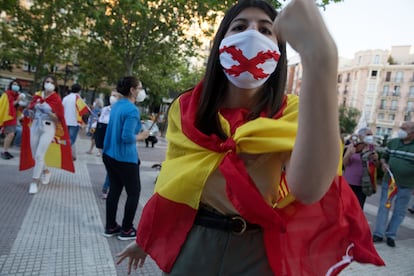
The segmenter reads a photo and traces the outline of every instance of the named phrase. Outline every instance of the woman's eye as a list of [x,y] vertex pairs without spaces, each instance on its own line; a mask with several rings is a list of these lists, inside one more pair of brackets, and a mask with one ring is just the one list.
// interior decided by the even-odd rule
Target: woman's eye
[[268,28],[267,27],[263,27],[259,29],[259,32],[265,35],[272,35],[272,31]]
[[243,25],[237,25],[233,27],[230,29],[233,31],[243,31],[247,28]]

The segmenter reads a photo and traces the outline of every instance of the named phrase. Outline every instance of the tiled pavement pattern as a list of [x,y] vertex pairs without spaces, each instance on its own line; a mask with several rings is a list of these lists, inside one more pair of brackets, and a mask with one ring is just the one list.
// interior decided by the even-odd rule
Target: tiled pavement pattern
[[[41,186],[38,194],[32,196],[28,194],[28,184],[31,179],[31,171],[18,172],[18,151],[15,147],[11,152],[17,157],[11,160],[0,160],[0,220],[3,224],[0,228],[0,275],[86,275],[126,275],[126,264],[114,265],[115,255],[130,241],[120,241],[115,238],[108,239],[102,236],[105,214],[105,200],[101,199],[101,186],[105,177],[105,169],[99,156],[85,154],[90,144],[89,138],[82,136],[77,141],[78,159],[75,163],[77,173],[73,174],[61,170],[53,169],[50,184]],[[384,268],[379,268],[369,265],[352,264],[340,275],[414,275],[414,216],[407,215],[401,230],[405,239],[397,240],[397,248],[390,248],[384,244],[377,244],[377,249],[388,265]],[[138,147],[142,161],[141,172],[142,188],[139,207],[134,221],[137,225],[143,206],[152,193],[154,181],[158,172],[150,166],[163,160],[166,146],[166,141],[161,139],[154,149],[145,147],[144,143],[139,143]],[[138,270],[134,275],[162,275],[160,271],[152,260],[148,258],[143,268]],[[375,220],[376,208],[372,198],[365,208],[368,220]],[[122,221],[122,214],[126,194],[122,194],[118,211],[118,222]]]

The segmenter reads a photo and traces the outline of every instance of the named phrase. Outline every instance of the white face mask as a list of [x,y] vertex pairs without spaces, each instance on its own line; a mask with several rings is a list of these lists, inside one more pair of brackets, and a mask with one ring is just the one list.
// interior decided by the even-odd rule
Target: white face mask
[[399,129],[398,132],[398,138],[403,139],[407,138],[408,134],[405,130]]
[[143,102],[146,98],[146,93],[144,89],[139,89],[138,92],[136,99],[136,102]]
[[13,91],[18,92],[20,91],[20,87],[17,85],[12,85],[11,88]]
[[363,142],[367,144],[372,145],[374,144],[374,137],[371,135],[367,136],[365,136],[363,140]]
[[55,85],[51,83],[45,83],[44,85],[44,89],[49,92],[54,91],[55,89]]
[[110,105],[113,105],[116,101],[117,103],[118,98],[115,96],[111,95],[109,99]]
[[247,89],[257,88],[264,84],[269,77],[275,70],[280,56],[280,52],[277,44],[267,37],[255,30],[248,30],[225,38],[221,41],[219,49],[220,53],[220,62],[228,79],[237,87]]

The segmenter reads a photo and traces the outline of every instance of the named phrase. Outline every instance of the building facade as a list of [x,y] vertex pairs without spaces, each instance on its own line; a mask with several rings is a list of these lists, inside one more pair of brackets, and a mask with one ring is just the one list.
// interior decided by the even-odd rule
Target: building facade
[[[414,45],[407,46],[392,46],[390,50],[371,50],[359,51],[354,55],[354,59],[340,59],[338,71],[337,85],[338,101],[338,105],[343,105],[349,107],[354,107],[360,111],[368,126],[373,130],[376,135],[391,137],[395,135],[403,121],[409,121],[414,119]],[[301,80],[301,69],[299,63],[295,62],[289,64],[288,74],[287,93],[298,94]]]

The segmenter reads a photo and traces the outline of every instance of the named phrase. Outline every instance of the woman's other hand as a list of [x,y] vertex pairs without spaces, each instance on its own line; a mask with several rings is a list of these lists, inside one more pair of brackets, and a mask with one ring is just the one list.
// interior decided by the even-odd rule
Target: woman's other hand
[[118,265],[123,262],[124,258],[129,258],[128,265],[128,275],[130,275],[132,266],[133,267],[135,271],[138,267],[139,265],[140,269],[143,265],[145,261],[147,255],[138,244],[134,241],[124,248],[124,250],[117,254],[118,259],[116,263]]

